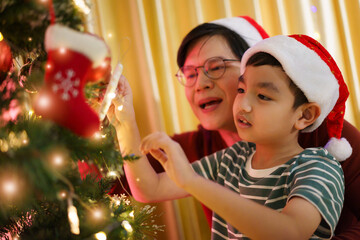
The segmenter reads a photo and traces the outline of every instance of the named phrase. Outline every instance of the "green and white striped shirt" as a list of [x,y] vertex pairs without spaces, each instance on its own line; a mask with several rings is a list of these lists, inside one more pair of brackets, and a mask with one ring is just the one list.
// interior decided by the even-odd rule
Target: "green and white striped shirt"
[[[329,238],[333,235],[335,227],[339,219],[344,199],[344,178],[341,166],[327,150],[322,148],[310,148],[306,149],[301,153],[286,163],[266,171],[251,169],[251,160],[252,156],[255,152],[255,144],[246,142],[237,142],[232,146],[196,161],[192,165],[195,171],[202,176],[206,178],[214,181],[238,193],[243,197],[249,199],[278,211],[281,212],[290,198],[294,196],[302,197],[312,203],[319,211],[323,219],[311,239]],[[249,239],[242,234],[215,213],[213,213],[212,236],[212,240],[225,239]]]

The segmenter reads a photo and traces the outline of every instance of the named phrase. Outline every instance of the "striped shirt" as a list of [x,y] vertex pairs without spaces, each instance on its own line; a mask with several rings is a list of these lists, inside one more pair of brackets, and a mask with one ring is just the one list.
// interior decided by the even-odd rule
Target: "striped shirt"
[[[255,172],[258,170],[251,171],[251,164],[245,164],[251,160],[251,156],[255,153],[255,144],[244,142],[237,142],[232,146],[196,161],[192,165],[195,171],[202,176],[206,178],[214,181],[236,192],[241,196],[281,212],[290,198],[294,196],[302,197],[312,203],[319,211],[322,217],[322,221],[310,239],[329,238],[333,235],[335,227],[339,219],[344,199],[344,178],[341,166],[327,150],[322,148],[308,148],[287,162],[273,169],[264,176],[260,176]],[[212,240],[225,239],[249,239],[215,213],[213,213],[212,223]]]

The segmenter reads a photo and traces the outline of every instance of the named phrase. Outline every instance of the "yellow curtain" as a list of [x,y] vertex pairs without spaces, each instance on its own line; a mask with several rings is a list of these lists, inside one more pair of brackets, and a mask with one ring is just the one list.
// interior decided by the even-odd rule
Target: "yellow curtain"
[[[160,130],[172,134],[195,129],[198,123],[187,103],[182,85],[178,84],[174,76],[177,70],[176,59],[177,49],[182,39],[188,31],[200,23],[224,17],[247,15],[259,22],[270,35],[303,33],[312,36],[320,41],[329,51],[337,61],[350,90],[350,97],[347,104],[346,119],[359,129],[360,125],[360,43],[360,35],[357,25],[360,21],[360,0],[198,0],[91,0],[91,12],[88,16],[89,29],[104,38],[111,48],[113,66],[120,60],[124,66],[124,74],[132,87],[137,121],[142,136]],[[166,233],[158,233],[157,239],[210,239],[207,224],[198,203],[192,198],[158,204],[158,212],[163,212],[163,217],[158,221],[166,226]]]

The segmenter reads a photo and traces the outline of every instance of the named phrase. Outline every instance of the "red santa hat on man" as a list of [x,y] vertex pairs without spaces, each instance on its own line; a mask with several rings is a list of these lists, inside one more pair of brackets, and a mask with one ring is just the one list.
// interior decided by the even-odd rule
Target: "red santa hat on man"
[[233,31],[243,38],[249,46],[250,47],[252,46],[261,40],[262,40],[269,37],[269,36],[266,32],[256,21],[251,18],[247,16],[241,16],[237,17],[223,18],[221,19],[215,20],[209,23],[220,25],[229,29]]
[[246,64],[249,58],[257,52],[265,52],[270,54],[278,60],[286,73],[297,86],[303,91],[309,102],[316,102],[321,107],[321,113],[317,120],[310,126],[302,131],[305,132],[311,132],[320,126],[325,119],[327,125],[327,129],[330,140],[325,147],[337,160],[342,161],[347,159],[352,154],[352,149],[349,143],[345,138],[341,138],[345,109],[345,103],[349,93],[341,73],[336,63],[329,53],[320,43],[308,36],[304,35],[292,35],[286,36],[280,35],[263,40],[246,51],[241,62],[241,74],[244,73]]

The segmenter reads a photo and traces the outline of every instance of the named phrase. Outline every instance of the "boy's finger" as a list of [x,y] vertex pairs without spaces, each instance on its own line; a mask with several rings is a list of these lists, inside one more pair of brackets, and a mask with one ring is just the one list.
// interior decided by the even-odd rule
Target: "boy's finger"
[[158,161],[163,165],[167,160],[167,157],[165,153],[159,149],[152,149],[151,151],[150,149],[150,154]]

